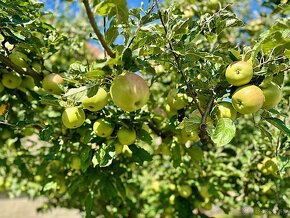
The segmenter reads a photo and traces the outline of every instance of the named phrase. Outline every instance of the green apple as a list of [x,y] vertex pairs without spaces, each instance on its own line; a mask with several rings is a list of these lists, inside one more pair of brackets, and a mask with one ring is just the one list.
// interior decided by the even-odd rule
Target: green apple
[[220,102],[222,103],[218,103],[217,108],[217,117],[220,118],[229,118],[233,120],[234,121],[236,119],[237,113],[235,109],[233,107],[231,103],[227,102]]
[[31,136],[34,132],[34,128],[32,127],[25,127],[24,129],[23,127],[22,134],[26,136]]
[[188,104],[187,95],[183,93],[178,93],[178,90],[174,89],[174,90],[169,91],[167,98],[167,102],[170,106],[172,108],[176,110],[179,110],[183,108]]
[[241,86],[247,84],[252,79],[253,75],[253,68],[251,64],[247,62],[243,61],[236,61],[238,62],[234,62],[227,67],[225,75],[226,76],[226,80],[232,85],[237,86]]
[[96,111],[100,110],[104,108],[108,102],[108,97],[109,97],[107,93],[103,88],[99,88],[98,92],[93,96],[91,97],[85,97],[82,102],[82,103],[84,107],[85,108],[91,111]]
[[120,144],[125,145],[129,145],[134,143],[136,139],[136,133],[135,129],[131,128],[128,128],[124,126],[123,126],[118,130],[117,135],[117,137],[120,143]]
[[123,149],[123,145],[122,145],[118,143],[116,143],[115,146],[115,154],[118,155],[122,153]]
[[262,108],[266,109],[270,109],[273,108],[278,105],[282,98],[282,92],[279,86],[273,82],[272,82],[265,87],[261,87],[262,90],[265,97],[265,101],[262,107]]
[[79,127],[84,123],[85,119],[85,114],[83,110],[83,109],[76,107],[68,107],[70,108],[66,108],[64,112],[62,114],[62,121],[65,127],[69,128],[70,129],[78,128]]
[[3,85],[1,81],[0,84],[0,94],[3,90],[4,92],[5,87]]
[[133,73],[127,73],[125,74],[119,75],[118,77],[114,79],[110,88],[110,93],[114,104],[121,108],[123,110],[129,112],[135,111],[143,107],[147,102],[149,98],[150,93],[149,88],[145,80],[140,76]]
[[20,86],[23,88],[27,89],[32,90],[34,89],[35,85],[33,77],[29,76],[25,76],[22,78],[22,82]]
[[261,89],[258,87],[254,85],[244,85],[246,86],[239,87],[234,93],[232,97],[232,104],[235,110],[240,113],[243,114],[247,114],[254,113],[261,109],[264,103],[265,99],[264,95]]
[[15,64],[21,67],[27,68],[26,67],[28,66],[27,61],[28,61],[28,57],[23,53],[18,51],[14,51],[9,55],[9,59]]
[[1,81],[4,87],[11,89],[15,89],[19,87],[22,81],[22,79],[20,75],[14,72],[9,72],[11,73],[6,73],[2,75],[2,81]]
[[81,161],[80,157],[76,156],[73,156],[71,160],[70,166],[72,170],[73,169],[77,171],[79,171],[81,168]]
[[178,188],[178,192],[181,197],[186,198],[190,197],[192,193],[192,189],[191,186],[190,186],[186,184],[182,185],[180,185],[176,188]]
[[61,85],[62,85],[64,81],[62,77],[59,74],[54,73],[46,75],[42,81],[42,85],[43,89],[44,89],[49,92],[57,95],[61,94],[63,90],[62,91]]
[[114,131],[114,127],[107,121],[105,119],[101,118],[102,119],[98,119],[93,125],[93,130],[94,132],[97,136],[105,138],[110,136],[113,132]]

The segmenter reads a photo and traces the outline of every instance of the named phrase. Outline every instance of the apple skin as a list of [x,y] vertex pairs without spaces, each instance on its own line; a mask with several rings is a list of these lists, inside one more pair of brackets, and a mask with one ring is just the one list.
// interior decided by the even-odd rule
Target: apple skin
[[81,161],[80,157],[76,156],[73,156],[70,164],[71,169],[73,169],[77,171],[79,171],[81,168]]
[[192,188],[188,185],[184,184],[186,185],[179,185],[177,188],[180,196],[184,198],[189,198],[187,197],[191,196],[192,192]]
[[262,108],[263,104],[264,104],[265,98],[261,89],[258,87],[254,85],[246,85],[237,89],[234,93],[232,97],[232,104],[235,110],[240,113],[243,114],[248,114],[257,112],[258,110]]
[[109,137],[113,132],[114,131],[114,127],[107,121],[104,119],[98,119],[93,125],[93,130],[96,135],[103,138]]
[[218,103],[217,108],[217,117],[220,118],[229,118],[234,121],[236,119],[237,115],[237,114],[236,110],[235,110],[230,102],[220,102],[222,103]]
[[262,107],[262,108],[266,109],[270,109],[273,108],[278,105],[282,98],[282,92],[279,86],[273,82],[272,82],[265,87],[261,87],[262,90],[265,97],[265,101]]
[[241,86],[247,84],[252,79],[253,75],[253,69],[251,64],[247,62],[243,61],[236,61],[238,62],[234,62],[227,67],[225,75],[228,82],[230,84],[234,86]]
[[60,86],[64,81],[62,77],[59,74],[54,73],[46,75],[42,81],[42,85],[43,89],[53,94],[54,94],[58,95],[62,93],[62,90]]
[[2,81],[1,81],[4,87],[11,89],[15,89],[19,87],[22,81],[22,79],[20,75],[16,73],[12,72],[8,73],[6,73],[2,75]]
[[0,84],[0,94],[3,90],[4,92],[5,87],[3,85],[1,81]]
[[23,88],[31,90],[33,90],[35,86],[35,83],[33,77],[29,76],[25,76],[22,78],[22,82],[20,86]]
[[167,102],[170,107],[176,110],[179,110],[185,107],[188,103],[187,99],[187,95],[183,93],[178,93],[178,90],[174,89],[169,92],[167,98]]
[[129,145],[134,143],[136,139],[137,135],[136,137],[136,132],[132,127],[131,129],[127,128],[124,126],[122,126],[118,131],[117,133],[117,137],[120,143],[120,144],[125,145]]
[[21,67],[25,68],[29,65],[27,64],[28,58],[24,53],[16,51],[14,51],[9,55],[9,59],[15,64]]
[[93,112],[96,111],[98,111],[102,109],[107,105],[108,101],[108,94],[103,88],[99,88],[98,92],[93,96],[91,97],[85,97],[82,102],[82,103],[84,107],[85,108]]
[[115,105],[116,105],[123,110],[129,112],[135,111],[141,108],[146,104],[149,99],[149,97],[150,93],[149,88],[145,80],[141,77],[133,73],[125,73],[127,74],[122,74],[115,78],[110,88],[110,93],[113,101]]
[[84,123],[85,119],[85,114],[83,110],[83,109],[76,107],[68,107],[70,108],[66,108],[64,112],[62,114],[62,121],[65,126],[66,127],[70,129],[78,128],[79,127]]

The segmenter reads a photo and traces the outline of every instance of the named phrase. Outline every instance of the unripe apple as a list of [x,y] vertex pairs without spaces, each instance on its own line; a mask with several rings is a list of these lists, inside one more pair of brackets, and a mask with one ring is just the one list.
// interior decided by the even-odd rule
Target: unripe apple
[[149,98],[150,92],[149,93],[149,88],[145,80],[141,77],[133,73],[127,73],[125,74],[119,75],[118,77],[114,79],[110,88],[110,92],[112,99],[114,103],[115,104],[123,110],[129,112],[135,111],[143,107],[147,102]]
[[248,83],[252,79],[253,75],[253,68],[251,64],[247,62],[243,61],[236,61],[238,62],[234,62],[227,67],[225,75],[227,80],[231,85],[238,86],[244,85]]
[[229,118],[233,120],[234,121],[236,119],[237,113],[235,109],[233,107],[231,103],[227,102],[222,102],[217,105],[217,117],[220,118]]
[[28,57],[23,53],[18,51],[14,51],[9,55],[9,59],[15,64],[21,67],[27,68],[26,67],[28,66],[27,61],[28,61]]
[[83,110],[83,109],[76,107],[68,107],[70,108],[66,108],[65,110],[62,114],[62,121],[65,126],[70,129],[78,128],[79,127],[84,123],[85,119],[85,114]]
[[81,161],[80,157],[76,156],[73,156],[70,164],[71,169],[73,169],[77,171],[79,171],[81,168]]
[[262,107],[262,108],[266,109],[270,109],[273,108],[278,105],[282,98],[282,92],[280,88],[276,83],[272,82],[265,87],[262,86],[261,88],[265,97],[265,101]]
[[82,103],[84,107],[85,108],[91,111],[96,111],[100,110],[104,108],[108,102],[108,95],[106,91],[102,88],[99,88],[98,92],[93,96],[91,97],[85,97],[82,102]]
[[22,82],[20,86],[23,88],[27,89],[32,90],[34,89],[35,85],[33,77],[29,76],[25,76],[22,78]]
[[136,133],[135,129],[131,128],[130,129],[124,126],[123,126],[118,130],[117,135],[117,137],[120,143],[120,144],[125,145],[129,145],[134,143],[136,139]]
[[115,146],[115,154],[118,155],[122,153],[123,149],[123,145],[122,145],[118,143],[116,143]]
[[4,73],[2,76],[2,81],[1,81],[4,87],[11,89],[15,89],[20,86],[20,85],[22,81],[22,79],[20,75],[14,72],[9,72],[11,73]]
[[263,104],[264,104],[265,98],[261,89],[258,87],[254,85],[246,85],[237,89],[234,93],[232,97],[232,104],[235,110],[240,113],[243,114],[248,114],[257,112],[258,110],[262,108]]
[[62,85],[64,81],[62,77],[59,74],[53,73],[45,76],[42,82],[42,87],[47,91],[54,94],[58,95],[62,93],[62,90],[61,85]]
[[167,102],[170,106],[171,107],[176,110],[179,110],[183,108],[188,104],[187,95],[183,93],[178,93],[178,90],[174,89],[169,92],[167,98]]
[[105,138],[110,136],[113,132],[114,131],[114,127],[107,121],[105,119],[101,118],[102,119],[98,119],[93,125],[93,130],[94,132],[97,136]]
[[3,85],[1,81],[0,84],[0,94],[3,90],[4,92],[5,87]]
[[180,185],[176,188],[178,188],[178,191],[181,197],[186,198],[190,197],[192,193],[192,189],[191,186],[190,186],[186,184],[182,185]]

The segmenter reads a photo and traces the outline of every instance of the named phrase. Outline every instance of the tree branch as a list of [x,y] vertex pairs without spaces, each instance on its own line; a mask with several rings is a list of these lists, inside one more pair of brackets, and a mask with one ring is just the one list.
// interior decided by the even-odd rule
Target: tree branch
[[102,46],[109,56],[113,58],[115,57],[115,54],[107,44],[104,38],[97,25],[92,12],[90,8],[88,0],[83,0],[83,1],[86,11],[89,21]]
[[29,68],[28,67],[26,71],[22,69],[22,68],[15,64],[8,58],[4,56],[1,53],[0,55],[0,62],[1,62],[7,66],[11,69],[15,71],[20,74],[24,75],[28,75],[33,77],[34,78],[38,80],[42,80],[42,76],[40,75],[35,71]]
[[181,74],[184,80],[187,87],[189,93],[191,97],[192,97],[195,104],[197,108],[201,115],[203,115],[203,113],[201,109],[198,104],[196,97],[197,95],[191,88],[184,73],[181,69],[181,65],[179,59],[179,57],[175,51],[171,42],[167,37],[167,32],[168,32],[162,16],[161,12],[159,8],[158,0],[155,0],[158,10],[158,14],[163,27],[164,28],[166,40],[168,41],[169,47],[174,57],[178,72],[179,73]]

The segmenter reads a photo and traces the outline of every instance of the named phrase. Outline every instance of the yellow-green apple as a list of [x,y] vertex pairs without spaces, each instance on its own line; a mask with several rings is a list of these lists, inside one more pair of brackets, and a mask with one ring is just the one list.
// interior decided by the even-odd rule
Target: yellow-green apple
[[85,108],[91,111],[96,111],[100,110],[104,108],[108,102],[108,94],[103,88],[99,88],[98,92],[95,95],[91,97],[87,97],[87,96],[83,99],[82,103],[84,107]]
[[9,55],[9,59],[15,64],[21,67],[22,67],[26,68],[28,65],[27,63],[28,59],[27,55],[26,55],[23,53],[18,51],[14,51]]
[[226,76],[226,80],[232,85],[237,86],[241,86],[247,84],[252,79],[253,75],[253,69],[252,64],[249,63],[244,61],[236,61],[238,62],[234,62],[227,67],[225,75]]
[[266,109],[270,109],[273,108],[278,105],[282,98],[282,92],[280,88],[276,83],[272,82],[266,86],[262,86],[261,88],[265,97],[265,101],[262,107],[262,108]]
[[178,185],[177,190],[178,188],[178,192],[181,197],[186,198],[190,197],[192,193],[192,189],[191,186],[187,185],[188,184],[184,184],[182,185]]
[[102,118],[95,121],[95,123],[93,125],[93,130],[94,132],[97,136],[105,138],[110,136],[113,133],[114,129],[114,128],[111,123]]
[[178,90],[174,89],[170,91],[169,92],[167,98],[167,102],[170,106],[171,107],[176,110],[179,110],[183,108],[188,104],[187,95],[184,93],[178,93]]
[[220,102],[222,103],[218,103],[217,108],[217,117],[220,118],[229,118],[234,121],[236,118],[237,114],[236,110],[235,110],[230,102]]
[[4,91],[5,88],[4,87],[1,81],[0,83],[0,94],[3,90]]
[[23,88],[27,89],[32,90],[34,89],[35,85],[33,77],[29,76],[25,76],[22,78],[22,82],[20,86]]
[[113,102],[119,107],[123,110],[129,112],[135,111],[139,109],[144,106],[147,102],[149,98],[150,92],[149,93],[149,88],[145,80],[140,76],[133,73],[125,73],[127,74],[122,74],[115,78],[110,88],[110,92]]
[[123,149],[123,145],[122,145],[118,143],[116,143],[115,146],[115,154],[118,155],[122,153]]
[[254,113],[261,109],[264,103],[265,99],[264,95],[261,89],[258,87],[254,85],[244,85],[246,86],[239,87],[234,93],[232,97],[232,104],[235,110],[240,113],[243,114],[247,114]]
[[120,143],[120,144],[125,145],[129,145],[134,143],[136,139],[136,133],[135,129],[131,128],[128,128],[124,126],[123,126],[118,130],[117,135],[117,137]]
[[43,89],[44,89],[49,92],[53,94],[54,94],[58,95],[62,93],[62,89],[61,86],[62,85],[64,81],[62,77],[62,76],[58,75],[60,74],[53,73],[46,75],[42,81],[42,85]]
[[76,156],[73,156],[71,160],[70,167],[75,170],[78,171],[81,169],[81,161],[80,157]]
[[69,128],[70,129],[78,128],[79,127],[84,123],[85,119],[85,114],[82,108],[76,107],[69,107],[65,109],[65,110],[62,114],[62,121],[65,127]]
[[2,76],[2,81],[1,81],[4,87],[11,89],[15,89],[20,86],[20,85],[22,81],[22,79],[20,75],[14,72],[9,72],[11,73],[4,73]]

